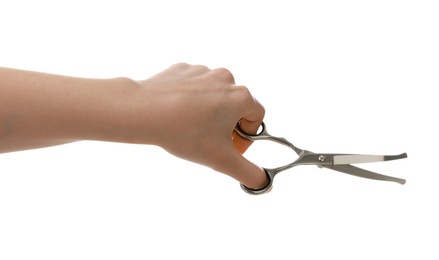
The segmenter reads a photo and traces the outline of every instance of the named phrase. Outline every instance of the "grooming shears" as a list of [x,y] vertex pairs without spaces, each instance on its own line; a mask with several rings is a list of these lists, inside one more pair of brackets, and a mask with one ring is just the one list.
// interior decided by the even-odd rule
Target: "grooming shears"
[[246,192],[253,195],[263,194],[269,192],[272,188],[274,177],[279,173],[295,166],[304,165],[314,165],[360,177],[377,180],[396,182],[403,185],[407,180],[380,174],[350,165],[350,164],[376,162],[387,161],[405,158],[407,158],[407,154],[403,153],[398,155],[371,155],[349,154],[314,153],[309,151],[300,149],[295,146],[284,138],[272,136],[268,133],[264,121],[261,125],[262,129],[259,133],[252,135],[248,134],[241,130],[238,123],[235,128],[235,131],[243,138],[252,141],[263,140],[267,140],[279,143],[288,147],[295,151],[299,157],[294,162],[280,167],[267,169],[268,168],[263,168],[269,181],[265,187],[258,189],[252,189],[241,184],[242,189]]

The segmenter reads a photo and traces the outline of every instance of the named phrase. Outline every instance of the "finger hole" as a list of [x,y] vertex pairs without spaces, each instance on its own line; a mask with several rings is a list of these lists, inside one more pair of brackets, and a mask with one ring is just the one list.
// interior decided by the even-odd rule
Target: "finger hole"
[[265,131],[265,124],[262,122],[256,121],[258,122],[246,120],[245,117],[238,122],[239,131],[240,130],[246,134],[255,136],[259,135]]

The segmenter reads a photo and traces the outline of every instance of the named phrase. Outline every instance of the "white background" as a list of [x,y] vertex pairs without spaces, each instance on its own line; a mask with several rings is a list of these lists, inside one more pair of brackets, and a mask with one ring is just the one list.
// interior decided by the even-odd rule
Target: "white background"
[[[365,165],[367,169],[407,179],[406,185],[368,180],[310,166],[297,167],[279,175],[270,195],[251,196],[244,193],[233,179],[204,167],[173,157],[158,147],[97,142],[80,142],[64,146],[0,155],[0,259],[327,259],[439,259],[438,168],[438,106],[436,90],[439,83],[439,9],[434,1],[183,1],[14,1],[0,1],[0,66],[40,71],[74,76],[104,78],[122,76],[144,79],[178,62],[207,65],[211,68],[226,67],[232,71],[238,84],[246,85],[267,110],[265,123],[272,134],[285,137],[298,146],[312,151],[383,154],[408,153],[409,159]],[[246,155],[262,166],[275,166],[289,161],[294,153],[274,145],[255,144]]]

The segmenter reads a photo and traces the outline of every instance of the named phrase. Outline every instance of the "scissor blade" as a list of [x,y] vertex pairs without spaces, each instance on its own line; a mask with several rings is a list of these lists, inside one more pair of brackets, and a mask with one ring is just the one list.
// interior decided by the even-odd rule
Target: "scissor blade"
[[404,154],[394,155],[357,155],[353,154],[341,155],[335,155],[333,159],[334,166],[335,165],[340,165],[351,164],[364,163],[377,162],[393,160],[405,158],[407,158],[407,153],[402,153]]
[[352,175],[359,177],[377,180],[388,181],[395,182],[401,184],[405,184],[406,180],[394,177],[384,175],[380,174],[370,171],[366,170],[350,165],[336,165],[332,166],[326,165],[322,167],[324,167],[337,171]]

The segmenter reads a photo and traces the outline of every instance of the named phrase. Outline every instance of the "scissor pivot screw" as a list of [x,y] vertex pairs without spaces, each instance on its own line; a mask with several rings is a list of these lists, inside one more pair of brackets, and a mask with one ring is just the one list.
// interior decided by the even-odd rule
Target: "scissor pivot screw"
[[323,155],[320,155],[318,158],[319,161],[324,162],[326,159],[327,158]]

